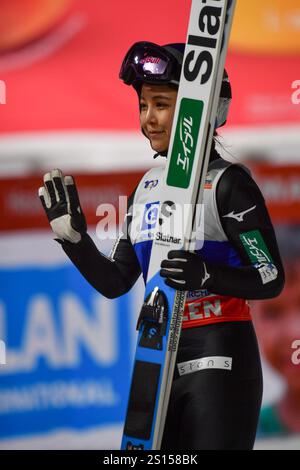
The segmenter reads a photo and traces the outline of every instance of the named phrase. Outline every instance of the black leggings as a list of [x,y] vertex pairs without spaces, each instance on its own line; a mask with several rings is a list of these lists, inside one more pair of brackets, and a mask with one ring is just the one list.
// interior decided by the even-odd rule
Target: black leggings
[[213,356],[223,356],[232,358],[232,370],[216,369],[205,369],[200,366],[200,370],[180,376],[176,365],[161,450],[184,450],[253,449],[262,396],[262,376],[260,358],[255,333],[251,322],[246,322],[232,322],[209,325],[182,331],[177,358],[177,363]]

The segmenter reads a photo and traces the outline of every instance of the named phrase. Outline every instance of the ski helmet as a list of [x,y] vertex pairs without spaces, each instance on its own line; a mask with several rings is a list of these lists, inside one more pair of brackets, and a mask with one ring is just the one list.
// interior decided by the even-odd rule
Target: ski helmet
[[[139,95],[143,83],[158,84],[167,84],[172,85],[178,88],[182,66],[185,47],[185,43],[173,43],[161,46],[151,42],[141,41],[134,44],[128,51],[124,59],[120,70],[119,77],[125,84],[133,86]],[[226,122],[232,95],[231,94],[231,88],[227,72],[224,70],[216,119],[215,128],[223,126]]]

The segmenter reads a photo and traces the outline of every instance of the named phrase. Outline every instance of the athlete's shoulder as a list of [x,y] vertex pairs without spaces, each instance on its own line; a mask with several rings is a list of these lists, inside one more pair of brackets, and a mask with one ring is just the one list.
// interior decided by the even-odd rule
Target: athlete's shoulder
[[136,193],[144,192],[146,190],[152,189],[156,187],[159,183],[163,175],[164,170],[165,166],[158,166],[152,168],[145,173],[140,180],[140,181],[136,189]]
[[240,176],[243,177],[248,177],[248,179],[252,179],[251,171],[248,167],[241,163],[234,163],[223,158],[221,156],[217,151],[214,150],[213,157],[210,161],[208,168],[208,171],[221,171],[224,173],[225,179],[235,178]]
[[218,185],[218,191],[219,197],[225,197],[234,192],[236,196],[240,193],[253,192],[262,197],[260,190],[257,184],[253,178],[250,170],[244,165],[240,163],[232,163],[225,160],[224,166],[224,170],[219,180]]
[[161,178],[165,168],[165,165],[160,165],[162,166],[156,166],[148,170],[143,176],[141,180],[141,181],[152,178],[157,177]]
[[249,169],[245,166],[239,163],[226,162],[223,170],[217,182],[216,191],[216,200],[219,213],[229,212],[233,210],[237,210],[242,211],[253,207],[262,208],[265,214],[265,199],[259,187],[253,178]]
[[210,160],[208,167],[207,174],[207,179],[211,181],[215,181],[215,187],[220,185],[226,189],[230,189],[236,182],[245,177],[251,180],[251,174],[249,169],[243,165],[234,163],[224,159],[215,151],[214,154],[214,158]]

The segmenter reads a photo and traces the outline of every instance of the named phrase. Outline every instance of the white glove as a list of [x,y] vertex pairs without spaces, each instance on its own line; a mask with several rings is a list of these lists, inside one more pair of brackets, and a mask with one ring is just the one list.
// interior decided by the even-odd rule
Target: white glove
[[78,194],[75,182],[72,176],[63,176],[60,169],[55,169],[44,175],[44,186],[40,187],[38,193],[42,204],[56,238],[74,243],[78,243],[82,239],[82,235],[86,233],[87,229],[86,220],[81,208]]

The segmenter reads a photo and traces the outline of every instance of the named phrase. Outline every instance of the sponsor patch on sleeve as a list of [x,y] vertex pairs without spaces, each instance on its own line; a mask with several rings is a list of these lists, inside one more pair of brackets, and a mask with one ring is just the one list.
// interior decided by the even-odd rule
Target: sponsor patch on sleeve
[[254,231],[245,232],[240,234],[240,238],[252,264],[268,264],[273,262],[273,261],[265,243],[261,234],[259,230],[252,230]]
[[265,284],[270,282],[276,279],[278,275],[278,271],[275,265],[271,263],[267,264],[269,265],[258,265],[260,264],[255,265],[259,272],[262,280],[262,283]]
[[259,230],[254,230],[240,234],[240,238],[247,253],[251,262],[257,269],[261,277],[263,284],[269,283],[277,278],[278,274],[278,270],[274,264],[271,256],[261,234]]

